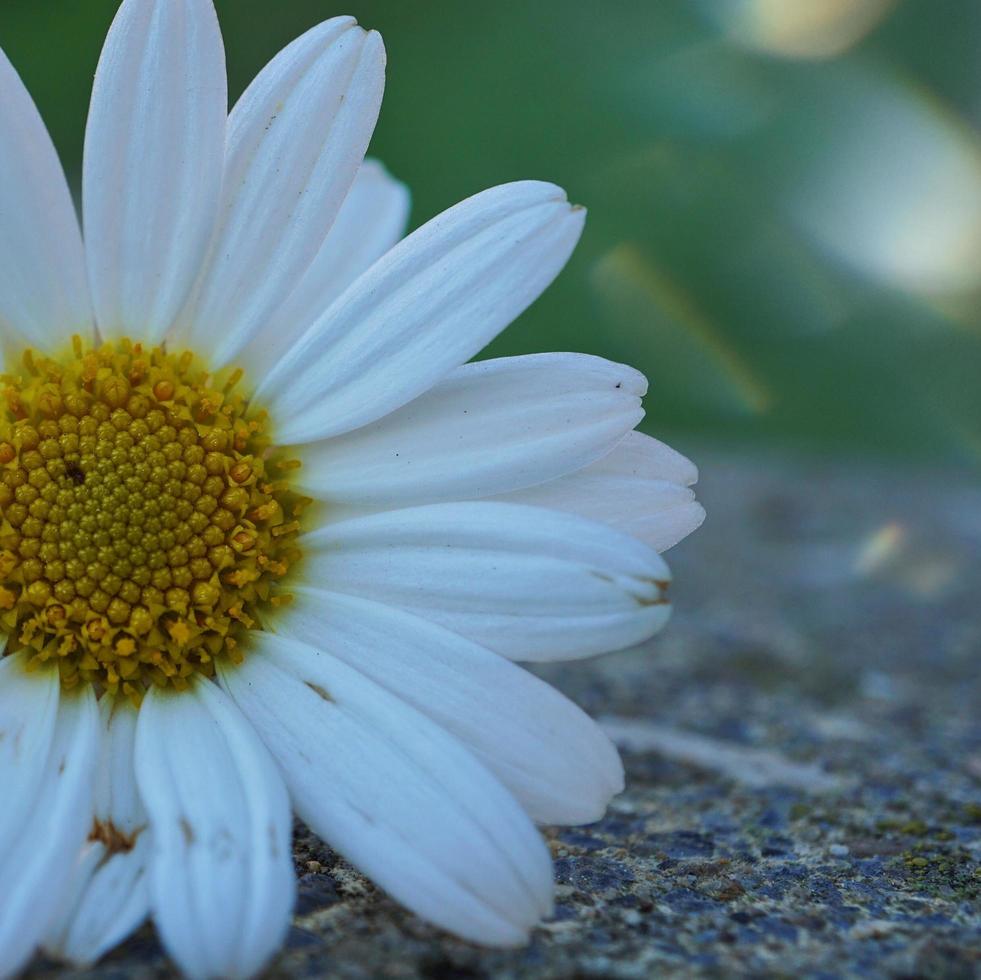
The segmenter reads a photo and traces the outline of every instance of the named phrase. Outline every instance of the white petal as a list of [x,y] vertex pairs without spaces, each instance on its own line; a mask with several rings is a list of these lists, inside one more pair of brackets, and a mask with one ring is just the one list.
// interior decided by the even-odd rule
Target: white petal
[[616,453],[605,458],[604,471],[651,480],[663,480],[683,486],[691,486],[698,482],[698,469],[690,460],[666,444],[644,433],[636,431],[630,433],[618,444]]
[[291,853],[291,819],[289,802],[282,779],[253,729],[224,693],[212,682],[199,680],[180,693],[150,689],[140,710],[136,743],[136,768],[140,793],[150,818],[153,849],[150,880],[151,903],[156,926],[169,953],[190,977],[247,977],[256,974],[277,950],[288,928],[295,890]]
[[380,163],[369,159],[363,163],[336,219],[314,260],[287,300],[255,334],[236,360],[253,378],[261,377],[271,364],[275,364],[341,292],[359,275],[404,236],[409,213],[410,197],[405,185],[391,177]]
[[519,805],[464,747],[431,721],[338,660],[284,637],[256,633],[243,667],[223,669],[222,680],[256,726],[285,773],[297,813],[315,831],[399,901],[427,919],[467,939],[498,945],[515,945],[551,906],[552,882],[549,853]]
[[601,818],[611,797],[623,790],[623,768],[613,743],[585,713],[555,689],[513,663],[445,629],[401,611],[359,598],[293,587],[294,599],[275,621],[276,630],[338,658],[437,722],[440,726],[461,740],[514,795],[532,818],[541,823],[576,825]]
[[[606,523],[645,542],[660,553],[669,549],[700,526],[705,517],[705,510],[695,499],[694,492],[679,482],[650,476],[652,472],[669,472],[674,476],[690,476],[673,460],[668,459],[668,465],[659,465],[663,456],[659,449],[654,456],[636,452],[636,440],[625,441],[606,456],[592,465],[548,483],[503,495],[499,500],[561,510]],[[642,436],[652,444],[656,441]]]
[[139,796],[135,778],[134,753],[138,712],[127,699],[104,697],[100,703],[100,715],[104,731],[102,755],[96,787],[95,812],[98,819],[112,824],[116,831],[125,835],[135,835],[146,826],[146,815]]
[[208,248],[218,210],[224,153],[227,100],[224,51],[212,0],[125,0],[119,9],[105,43],[95,78],[86,134],[83,180],[85,238],[95,311],[102,336],[160,341],[186,300]]
[[75,332],[90,340],[93,331],[83,249],[74,207],[58,156],[32,100],[4,53],[0,50],[0,334],[8,343],[14,337],[44,350],[64,344]]
[[667,620],[670,608],[664,595],[671,575],[659,555],[643,543],[601,524],[556,511],[496,502],[472,502],[433,505],[381,513],[328,525],[299,539],[304,552],[304,580],[329,590],[366,597],[411,611],[516,660],[549,660],[581,657],[631,646],[653,635]]
[[45,945],[49,953],[82,966],[93,964],[104,954],[126,938],[142,924],[149,912],[149,896],[146,877],[149,840],[145,814],[137,792],[134,759],[137,710],[127,701],[104,696],[100,702],[102,744],[95,788],[95,833],[76,864],[71,896],[59,916]]
[[60,686],[57,670],[51,668],[25,671],[26,653],[0,658],[0,746],[0,785],[4,788],[3,804],[0,808],[0,864],[21,827],[28,821],[44,777],[44,765],[49,756],[57,717]]
[[149,836],[143,834],[136,842],[132,850],[113,853],[100,841],[88,844],[75,866],[72,894],[55,933],[45,944],[47,953],[81,967],[90,966],[133,933],[146,920],[149,909],[149,898],[146,878],[150,841]]
[[98,753],[98,715],[94,694],[87,684],[70,693],[60,693],[57,668],[49,667],[31,673],[25,672],[26,654],[18,654],[0,660],[0,787],[4,787],[0,817],[0,880],[3,884],[3,901],[0,905],[0,976],[10,976],[24,965],[46,933],[70,885],[72,865],[91,826],[93,780]]
[[632,368],[583,354],[541,354],[464,364],[425,394],[373,424],[335,438],[305,447],[295,481],[304,491],[332,503],[364,510],[410,506],[418,503],[479,498],[538,484],[577,470],[608,453],[643,416],[640,400],[647,388],[646,378]]
[[363,157],[378,115],[384,83],[385,53],[379,34],[364,32],[351,17],[338,17],[312,29],[278,54],[244,93],[229,117],[223,201],[211,253],[195,300],[182,317],[181,335],[194,347],[208,352],[215,367],[231,362],[294,289],[313,260],[344,201]]
[[526,181],[493,188],[466,200],[433,219],[395,246],[341,295],[260,384],[257,396],[277,420],[280,443],[301,443],[336,435],[379,419],[430,388],[448,372],[471,358],[538,297],[563,267],[580,236],[585,216],[583,209],[570,207],[561,188],[546,183]]

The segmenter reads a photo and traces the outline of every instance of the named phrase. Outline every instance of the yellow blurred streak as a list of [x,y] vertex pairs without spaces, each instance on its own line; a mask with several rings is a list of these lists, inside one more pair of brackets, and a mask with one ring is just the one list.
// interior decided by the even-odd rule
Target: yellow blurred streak
[[981,292],[976,288],[970,291],[959,293],[948,293],[926,294],[922,299],[954,328],[962,330],[968,334],[981,334],[981,323],[978,319],[978,311],[981,306]]
[[[842,324],[853,311],[853,303],[831,271],[825,256],[770,202],[751,198],[735,200],[737,193],[732,189],[744,183],[744,176],[729,163],[694,150],[690,145],[664,140],[615,157],[597,171],[600,187],[623,186],[658,187],[658,197],[675,202],[699,202],[694,212],[706,207],[726,214],[727,227],[737,227],[738,242],[734,247],[727,245],[724,259],[705,248],[705,281],[720,280],[760,283],[766,315],[758,322],[768,330],[778,329],[781,335],[824,333]],[[781,316],[773,312],[778,308],[785,312]],[[730,298],[727,302],[738,303],[740,299]]]
[[906,541],[907,535],[906,529],[897,522],[889,522],[879,528],[862,542],[855,560],[855,570],[857,574],[865,576],[870,575],[883,568],[899,555]]
[[884,17],[895,4],[895,0],[707,0],[705,6],[709,16],[719,24],[733,40],[742,45],[782,57],[819,60],[839,55],[865,37]]
[[892,520],[872,532],[859,546],[854,565],[855,574],[864,577],[873,577],[892,583],[918,599],[934,600],[942,597],[956,581],[964,565],[963,556],[939,549],[936,545],[916,540],[907,527]]
[[610,319],[621,345],[635,356],[641,367],[664,364],[668,366],[664,372],[648,367],[654,381],[661,387],[670,388],[700,407],[713,402],[712,407],[730,412],[761,414],[769,408],[772,397],[738,352],[729,345],[722,332],[699,307],[682,286],[631,243],[623,242],[598,261],[592,271],[591,282],[604,306],[613,314]]

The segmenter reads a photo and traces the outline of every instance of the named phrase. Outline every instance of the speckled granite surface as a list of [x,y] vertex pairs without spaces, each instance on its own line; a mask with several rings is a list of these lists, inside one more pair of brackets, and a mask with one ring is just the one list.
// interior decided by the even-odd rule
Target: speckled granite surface
[[[794,976],[973,977],[981,975],[981,488],[970,474],[927,472],[901,475],[886,468],[728,456],[691,449],[703,468],[701,494],[711,515],[702,531],[669,555],[677,579],[675,620],[650,648],[541,671],[606,723],[625,748],[629,787],[598,826],[549,831],[559,885],[557,914],[522,952],[486,952],[449,939],[398,909],[302,829],[296,838],[301,897],[288,947],[271,969],[271,977],[507,977]],[[72,973],[40,960],[28,976],[165,977],[173,975],[148,929],[91,971]]]

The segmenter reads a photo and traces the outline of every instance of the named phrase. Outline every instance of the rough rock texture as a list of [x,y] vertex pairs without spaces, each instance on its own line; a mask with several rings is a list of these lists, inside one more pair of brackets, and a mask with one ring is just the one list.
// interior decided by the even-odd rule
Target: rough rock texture
[[[701,494],[711,515],[703,530],[672,552],[676,615],[667,632],[647,648],[541,671],[606,723],[624,745],[629,787],[597,826],[549,831],[559,885],[557,914],[521,952],[487,952],[447,938],[399,909],[304,830],[298,830],[296,854],[301,896],[289,945],[270,972],[273,977],[638,977],[683,975],[973,977],[981,971],[981,491],[968,474],[930,473],[696,453],[703,471]],[[29,976],[162,977],[173,975],[148,928],[92,971],[72,973],[40,960]]]

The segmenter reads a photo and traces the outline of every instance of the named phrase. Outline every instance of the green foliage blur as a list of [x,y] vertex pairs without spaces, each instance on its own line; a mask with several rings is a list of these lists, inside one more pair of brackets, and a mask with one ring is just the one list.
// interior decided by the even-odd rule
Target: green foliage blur
[[[283,44],[325,17],[347,12],[384,35],[390,59],[386,100],[371,152],[414,191],[413,226],[476,190],[525,176],[553,180],[591,210],[584,241],[558,283],[493,346],[493,355],[552,349],[588,351],[634,363],[652,379],[647,429],[732,445],[747,441],[781,447],[981,463],[981,5],[974,0],[611,0],[353,0],[339,10],[321,0],[216,0],[226,42],[232,98]],[[34,94],[76,187],[91,79],[116,0],[0,0],[0,42]]]

